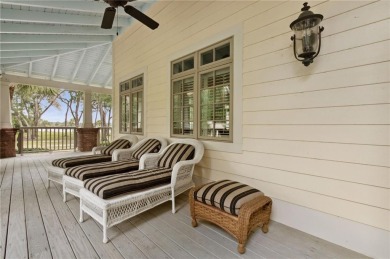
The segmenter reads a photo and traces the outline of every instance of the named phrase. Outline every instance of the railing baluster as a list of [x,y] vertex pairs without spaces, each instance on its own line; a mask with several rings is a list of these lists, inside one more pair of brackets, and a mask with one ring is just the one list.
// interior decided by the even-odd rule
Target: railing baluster
[[[47,150],[51,151],[60,150],[68,150],[73,149],[75,152],[77,149],[77,139],[78,137],[76,127],[20,127],[19,131],[17,147],[18,148],[18,152],[21,156],[26,150],[30,150],[27,152],[37,152]],[[99,130],[99,137],[98,141],[102,144],[106,144],[112,140],[112,127],[100,127]]]

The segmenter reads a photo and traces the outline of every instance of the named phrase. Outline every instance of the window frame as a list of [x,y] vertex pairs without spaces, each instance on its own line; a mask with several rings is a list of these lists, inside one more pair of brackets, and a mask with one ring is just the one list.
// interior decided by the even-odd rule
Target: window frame
[[[171,75],[170,82],[170,136],[174,138],[192,138],[211,141],[233,143],[233,112],[234,82],[233,78],[234,66],[234,62],[233,58],[234,54],[234,37],[230,37],[222,40],[177,59],[170,62]],[[230,85],[229,108],[229,138],[224,138],[201,136],[201,130],[200,111],[201,113],[200,96],[201,88],[199,84],[201,75],[205,73],[220,70],[226,67],[230,67]],[[173,83],[176,81],[191,77],[191,75],[194,79],[194,115],[193,113],[194,120],[193,135],[174,134],[173,121],[174,114],[173,91]],[[194,68],[189,70],[173,74],[173,65],[192,57],[194,58]],[[229,44],[229,57],[228,57],[215,61],[215,49],[226,44]],[[201,66],[201,54],[210,50],[213,50],[213,62]]]
[[[120,120],[119,133],[124,134],[128,134],[143,135],[144,131],[144,114],[145,92],[145,78],[144,73],[142,73],[129,79],[123,81],[119,83],[119,94],[120,106],[119,104],[120,112],[119,111]],[[141,108],[142,106],[141,117],[141,131],[134,131],[132,126],[133,122],[132,118],[133,94],[138,94],[140,91],[142,94],[142,101]],[[128,121],[126,121],[128,131],[123,131],[123,126],[122,117],[123,113],[122,104],[122,98],[128,96],[129,100],[128,107]],[[142,85],[137,86],[133,88],[131,83],[141,77],[142,77]],[[122,90],[122,85],[125,85],[127,82],[129,85],[129,89]],[[139,107],[139,105],[136,106]]]

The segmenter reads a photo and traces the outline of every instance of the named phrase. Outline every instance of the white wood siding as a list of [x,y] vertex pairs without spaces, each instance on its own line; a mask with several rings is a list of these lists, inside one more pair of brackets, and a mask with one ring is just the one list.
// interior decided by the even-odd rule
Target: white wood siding
[[[145,87],[146,117],[146,136],[162,135],[169,138],[170,63],[172,55],[235,26],[242,26],[243,47],[242,104],[243,113],[242,138],[242,153],[234,153],[206,150],[204,159],[197,168],[196,175],[211,180],[226,178],[238,180],[259,188],[271,197],[388,231],[390,227],[389,125],[390,119],[389,73],[390,69],[390,1],[309,1],[312,12],[324,14],[323,42],[320,54],[308,68],[294,59],[289,24],[299,15],[302,1],[158,1],[147,13],[161,24],[154,32],[137,22],[114,42],[113,54],[114,64],[115,110],[119,110],[118,83],[134,71],[144,67],[148,68],[148,83]],[[114,121],[118,135],[119,119],[117,113]]]

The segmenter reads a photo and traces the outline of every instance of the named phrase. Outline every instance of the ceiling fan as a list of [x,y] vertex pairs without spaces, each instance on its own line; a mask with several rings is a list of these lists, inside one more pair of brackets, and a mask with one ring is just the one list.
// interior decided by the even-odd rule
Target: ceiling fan
[[134,0],[105,0],[103,1],[110,5],[110,7],[107,7],[105,10],[101,26],[101,28],[106,29],[111,29],[113,24],[116,12],[116,8],[120,6],[123,7],[125,12],[142,23],[148,27],[153,30],[157,28],[159,25],[158,23],[143,13],[132,6],[126,4],[129,2],[136,1]]

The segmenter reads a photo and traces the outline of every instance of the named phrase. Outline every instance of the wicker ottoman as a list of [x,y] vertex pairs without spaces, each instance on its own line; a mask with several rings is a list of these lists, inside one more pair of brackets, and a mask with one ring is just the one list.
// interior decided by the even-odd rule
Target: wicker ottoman
[[197,227],[197,219],[201,219],[209,221],[217,225],[225,230],[238,239],[238,252],[242,254],[245,253],[245,245],[251,231],[260,226],[265,234],[268,232],[268,226],[270,219],[272,205],[272,201],[269,197],[264,196],[262,192],[247,185],[241,183],[228,180],[221,180],[223,181],[214,182],[198,187],[192,188],[189,194],[189,201],[193,227]]

